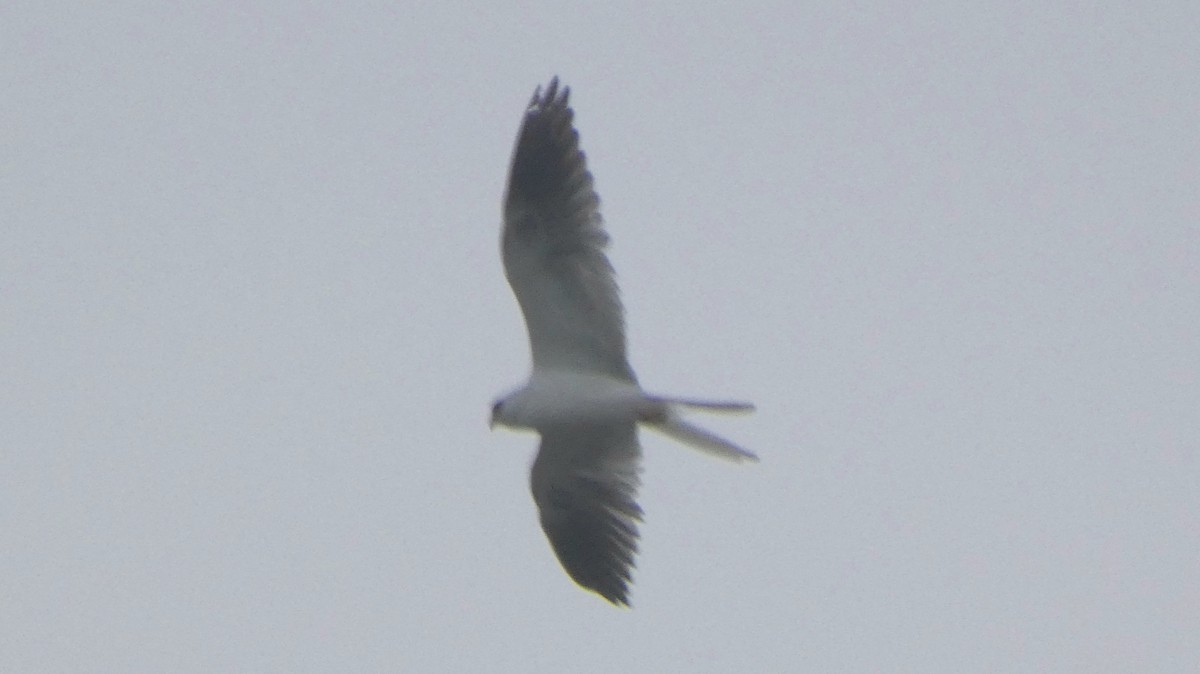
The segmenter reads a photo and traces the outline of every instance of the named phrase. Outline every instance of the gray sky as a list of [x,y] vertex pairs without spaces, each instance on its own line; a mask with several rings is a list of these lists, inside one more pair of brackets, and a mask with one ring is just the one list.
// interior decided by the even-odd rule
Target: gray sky
[[[1200,8],[1186,2],[1054,10],[1041,3],[930,3],[920,10],[873,6],[707,8],[494,3],[485,9],[381,3],[8,3],[0,12],[0,224],[0,672],[605,671],[1194,671],[1200,658],[1200,82]],[[665,393],[753,399],[759,413],[710,425],[763,456],[761,465],[730,466],[645,433],[644,535],[630,611],[617,610],[571,584],[544,541],[526,485],[535,437],[486,429],[490,401],[527,375],[527,338],[498,261],[499,206],[512,141],[531,90],[557,73],[571,88],[627,304],[632,361],[646,387]]]

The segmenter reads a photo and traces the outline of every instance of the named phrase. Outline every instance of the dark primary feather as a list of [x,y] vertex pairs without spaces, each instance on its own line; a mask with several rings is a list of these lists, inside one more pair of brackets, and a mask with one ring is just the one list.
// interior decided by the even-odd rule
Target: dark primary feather
[[612,266],[604,252],[608,239],[599,210],[599,202],[573,122],[573,110],[568,106],[569,88],[559,88],[557,77],[543,91],[539,86],[528,106],[514,147],[506,199],[502,249],[506,276],[520,304],[529,331],[534,366],[589,371],[631,381],[635,378],[627,362],[622,308]]
[[628,595],[638,538],[637,524],[643,512],[636,502],[640,449],[635,425],[572,428],[543,432],[541,446],[531,474],[531,485],[543,529],[564,569],[576,583],[595,592],[614,604],[628,605]]

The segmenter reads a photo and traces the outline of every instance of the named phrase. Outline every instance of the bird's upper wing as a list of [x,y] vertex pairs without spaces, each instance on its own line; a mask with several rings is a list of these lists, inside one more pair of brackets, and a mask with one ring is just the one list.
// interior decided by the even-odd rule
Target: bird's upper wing
[[608,240],[599,211],[599,200],[572,122],[574,113],[568,105],[569,88],[559,88],[556,77],[543,92],[539,86],[526,111],[513,153],[504,212],[502,248],[505,273],[521,307],[529,334],[534,368],[563,369],[591,372],[629,381],[636,380],[626,358],[623,312],[612,267],[603,250]]
[[636,428],[632,423],[603,426],[576,426],[543,432],[541,445],[531,473],[532,492],[539,509],[541,525],[563,567],[574,581],[617,605],[628,605],[628,591],[637,545],[637,523],[643,514],[636,502],[640,451]]

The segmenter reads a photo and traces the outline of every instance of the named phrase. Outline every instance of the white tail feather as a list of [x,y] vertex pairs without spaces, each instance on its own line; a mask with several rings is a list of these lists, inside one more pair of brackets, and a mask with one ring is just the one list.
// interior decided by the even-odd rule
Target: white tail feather
[[[758,457],[753,453],[738,446],[706,430],[685,421],[669,410],[663,420],[647,423],[649,427],[692,447],[723,459],[739,462],[745,460],[758,461]],[[693,405],[677,401],[671,401],[672,403],[708,409],[718,409],[730,411],[745,411],[743,407],[729,408],[724,405],[742,405],[738,403],[719,403],[720,407],[712,407],[713,404]]]
[[754,411],[755,406],[751,403],[736,401],[703,401],[691,399],[669,398],[655,397],[654,400],[671,405],[717,412],[730,413],[746,413]]

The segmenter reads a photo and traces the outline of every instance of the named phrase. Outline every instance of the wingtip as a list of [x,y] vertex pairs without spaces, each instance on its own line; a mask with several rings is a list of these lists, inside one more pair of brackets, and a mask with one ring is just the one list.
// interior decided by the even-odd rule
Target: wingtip
[[626,596],[622,596],[620,597],[605,597],[606,600],[613,606],[620,609],[628,610],[632,610],[632,605]]
[[560,81],[558,76],[554,75],[545,87],[539,84],[536,88],[527,107],[531,111],[557,105],[565,107],[569,99],[570,87],[565,85],[560,87]]
[[585,587],[608,602],[615,607],[627,609],[632,608],[629,598],[629,589],[627,584],[620,587],[603,589],[595,587]]
[[631,608],[630,595],[630,586],[633,578],[626,576],[620,580],[608,579],[604,582],[596,582],[598,579],[591,579],[579,576],[567,568],[568,575],[577,586],[592,593],[619,608]]

